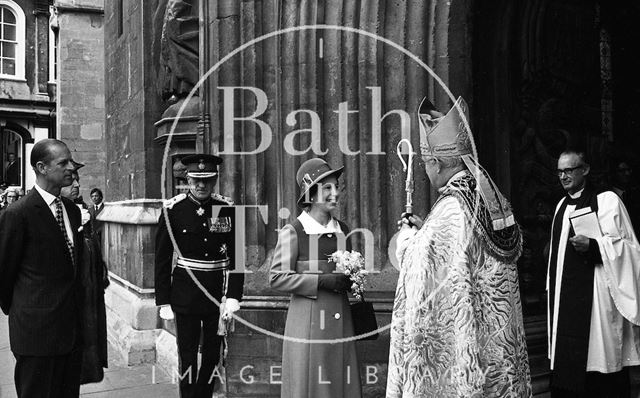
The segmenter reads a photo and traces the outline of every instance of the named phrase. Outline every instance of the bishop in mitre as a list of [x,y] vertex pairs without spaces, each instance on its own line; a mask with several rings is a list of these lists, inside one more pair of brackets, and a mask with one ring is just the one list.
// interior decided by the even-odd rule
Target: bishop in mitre
[[401,265],[392,318],[390,354],[386,396],[390,398],[401,397],[528,397],[532,395],[516,263],[522,251],[522,238],[508,202],[473,156],[471,138],[462,117],[467,114],[467,105],[460,97],[446,116],[438,112],[424,99],[419,111],[420,150],[431,185],[438,189],[439,196],[424,223],[417,217],[411,216],[412,227],[404,221],[398,238],[396,254]]

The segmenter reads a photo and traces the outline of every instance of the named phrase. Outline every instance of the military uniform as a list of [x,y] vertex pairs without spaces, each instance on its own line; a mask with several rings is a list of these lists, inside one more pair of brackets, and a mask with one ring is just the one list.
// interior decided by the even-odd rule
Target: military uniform
[[[242,296],[244,277],[242,273],[228,272],[235,266],[233,261],[235,250],[234,237],[235,219],[231,199],[213,193],[210,199],[202,202],[190,193],[179,195],[165,202],[165,210],[160,218],[156,241],[155,278],[156,304],[160,306],[170,304],[175,313],[177,338],[180,363],[180,374],[185,377],[180,382],[181,397],[211,397],[216,377],[212,377],[215,367],[219,361],[220,349],[224,337],[218,335],[219,307],[204,291],[220,303],[223,297],[240,300]],[[197,358],[201,329],[203,334],[201,367],[198,371]],[[222,206],[216,218],[212,218],[212,207]],[[177,255],[176,266],[172,269],[174,249]],[[176,247],[174,248],[169,232],[170,227]]]

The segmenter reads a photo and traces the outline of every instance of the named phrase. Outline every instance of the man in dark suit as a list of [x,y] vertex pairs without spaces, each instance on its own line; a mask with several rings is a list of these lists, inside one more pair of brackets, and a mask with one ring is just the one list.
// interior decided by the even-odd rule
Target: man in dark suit
[[96,218],[104,208],[103,197],[102,191],[98,188],[93,188],[90,192],[90,196],[92,203],[89,207],[89,213],[91,217],[91,226],[92,232],[100,245],[102,244],[102,222]]
[[78,268],[82,238],[78,230],[81,224],[80,211],[69,199],[59,197],[61,188],[72,184],[74,167],[69,149],[63,142],[51,138],[35,143],[31,153],[31,165],[36,174],[36,185],[24,198],[6,209],[0,215],[0,306],[4,313],[9,315],[9,333],[11,349],[16,359],[15,382],[18,397],[75,397],[79,396],[81,339],[79,332],[82,297],[79,287]]
[[[220,348],[224,341],[225,330],[224,323],[238,309],[243,290],[244,274],[229,272],[233,267],[235,247],[234,231],[235,226],[233,203],[230,199],[212,192],[217,180],[217,165],[223,162],[221,158],[211,155],[192,155],[181,159],[187,168],[187,179],[191,190],[166,201],[156,237],[155,280],[156,304],[161,307],[160,316],[164,319],[172,319],[175,315],[178,352],[180,359],[180,390],[182,398],[211,398],[214,390],[215,368],[219,360]],[[172,269],[174,250],[178,253],[176,266]],[[203,355],[198,367],[198,351]],[[202,349],[198,350],[202,330]],[[220,210],[216,215],[213,210]],[[197,279],[200,287],[192,277]],[[208,294],[217,301],[211,300]]]
[[20,163],[19,158],[16,158],[15,153],[8,153],[8,161],[6,171],[6,180],[9,185],[21,185],[20,167]]

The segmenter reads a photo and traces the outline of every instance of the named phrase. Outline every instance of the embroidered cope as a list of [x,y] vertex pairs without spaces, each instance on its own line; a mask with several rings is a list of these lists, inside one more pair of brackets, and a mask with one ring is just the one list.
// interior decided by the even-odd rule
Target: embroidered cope
[[493,231],[489,213],[478,197],[473,176],[466,171],[455,175],[444,188],[421,229],[405,230],[398,239],[398,251],[401,267],[393,310],[387,391],[386,397],[531,397],[529,368],[518,283],[518,277],[515,263],[521,252],[521,236],[517,225],[498,231]]

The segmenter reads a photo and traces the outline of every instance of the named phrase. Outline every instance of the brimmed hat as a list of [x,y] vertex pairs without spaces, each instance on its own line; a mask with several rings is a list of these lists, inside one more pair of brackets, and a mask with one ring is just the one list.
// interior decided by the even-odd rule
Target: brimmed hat
[[319,183],[326,178],[333,175],[337,178],[342,174],[344,167],[340,167],[336,169],[332,169],[327,162],[319,158],[314,158],[306,161],[300,166],[296,174],[296,180],[300,188],[300,195],[297,202],[299,206],[305,202],[303,200],[311,188],[313,186]]
[[72,163],[74,167],[74,171],[76,171],[85,166],[85,164],[80,163],[74,160],[71,160]]
[[218,174],[217,166],[223,162],[222,158],[214,155],[206,154],[195,154],[183,157],[181,161],[186,167],[186,176],[194,178],[209,178],[217,176]]

